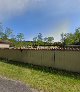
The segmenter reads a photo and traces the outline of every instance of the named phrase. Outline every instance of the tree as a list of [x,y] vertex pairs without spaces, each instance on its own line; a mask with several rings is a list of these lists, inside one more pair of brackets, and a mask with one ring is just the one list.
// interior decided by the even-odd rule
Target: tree
[[75,32],[76,33],[71,34],[73,33],[67,33],[60,35],[62,36],[62,40],[63,44],[68,45],[72,45],[77,44],[75,45],[79,44],[80,46],[80,28],[77,28]]
[[48,42],[48,38],[46,36],[44,39],[44,42]]
[[2,36],[3,41],[4,40],[8,40],[11,35],[13,31],[13,30],[7,27],[6,27],[5,31]]
[[80,44],[80,28],[76,29],[75,34],[74,32],[75,38],[75,44]]
[[42,36],[43,37],[41,33],[39,33],[37,39],[38,41],[42,41],[43,40]]
[[28,43],[27,41],[27,46],[32,46],[33,44],[30,40]]
[[18,33],[16,37],[17,41],[21,41],[20,42],[24,39],[24,34],[23,33],[19,33],[19,35]]
[[3,31],[3,27],[1,22],[0,24],[0,36],[1,40],[4,34]]
[[61,36],[61,41],[63,48],[65,45],[65,38],[66,34],[62,33]]
[[53,37],[48,37],[48,43],[52,43],[54,39]]
[[23,47],[23,42],[22,42],[24,38],[24,34],[23,33],[19,33],[19,35],[18,33],[16,37],[17,41],[17,45],[16,43],[17,47],[21,47],[19,48]]
[[45,37],[44,40],[44,44],[47,45],[52,45],[53,41],[54,41],[54,37]]
[[44,42],[39,40],[36,42],[37,47],[38,46],[43,46],[44,44]]
[[61,42],[64,43],[64,33],[62,33],[61,36]]
[[37,37],[34,37],[33,40],[33,42],[36,42],[37,41]]
[[15,35],[11,35],[11,38],[9,40],[12,44],[12,46],[16,46],[16,36]]
[[65,41],[64,39],[65,46],[66,45],[70,45],[74,44],[75,40],[74,41],[75,37],[74,34],[70,33],[68,33],[64,34]]
[[12,34],[11,37],[11,39],[16,40],[16,36]]
[[33,38],[33,43],[34,41],[33,45],[38,45],[36,46],[43,45],[43,38],[41,37],[43,37],[41,33],[39,33],[38,36]]

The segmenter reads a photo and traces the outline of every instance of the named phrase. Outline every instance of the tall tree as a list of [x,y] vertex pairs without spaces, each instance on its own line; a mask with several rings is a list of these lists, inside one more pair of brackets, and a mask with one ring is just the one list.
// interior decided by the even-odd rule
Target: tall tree
[[6,27],[5,31],[2,36],[3,41],[4,40],[8,40],[11,35],[13,31],[13,30],[7,27]]
[[44,42],[48,42],[48,38],[46,36],[44,39]]
[[43,37],[41,33],[39,33],[37,39],[38,41],[42,41],[43,40],[42,36]]
[[48,43],[52,43],[54,39],[54,37],[48,37]]
[[17,42],[16,46],[21,48],[22,46],[23,48],[23,44],[24,45],[22,41],[23,41],[24,37],[24,34],[22,33],[18,33],[20,34],[17,34],[16,38],[18,42]]
[[1,22],[0,24],[0,36],[1,40],[4,34],[3,31],[3,27]]
[[61,42],[64,43],[64,33],[61,33]]
[[37,41],[37,37],[34,37],[33,40],[33,42],[36,42]]
[[5,34],[6,38],[9,38],[13,32],[13,30],[7,27],[6,26]]
[[19,35],[18,33],[16,37],[18,42],[19,40],[21,42],[24,38],[24,34],[23,33],[19,33]]
[[61,35],[61,42],[64,48],[65,44],[65,36],[66,36],[63,32]]
[[75,38],[75,42],[76,44],[80,44],[80,28],[76,29],[76,30],[74,34]]
[[74,34],[70,33],[68,33],[64,34],[65,41],[64,39],[65,46],[66,45],[70,45],[74,44],[74,40],[75,38]]

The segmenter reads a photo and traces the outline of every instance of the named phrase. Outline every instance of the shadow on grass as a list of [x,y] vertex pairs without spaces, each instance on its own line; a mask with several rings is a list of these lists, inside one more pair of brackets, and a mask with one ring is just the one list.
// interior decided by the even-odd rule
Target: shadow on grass
[[2,62],[6,63],[20,67],[22,67],[35,70],[38,71],[46,73],[54,74],[59,76],[63,76],[71,78],[80,80],[80,73],[74,72],[63,70],[53,68],[49,67],[42,66],[30,64],[16,61],[10,61],[4,60],[0,60],[0,62]]

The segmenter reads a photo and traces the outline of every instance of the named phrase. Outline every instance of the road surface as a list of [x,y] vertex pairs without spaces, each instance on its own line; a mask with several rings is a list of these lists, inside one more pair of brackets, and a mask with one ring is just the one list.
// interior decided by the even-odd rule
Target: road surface
[[10,79],[0,77],[0,92],[39,92],[37,91],[34,89],[33,89],[26,85],[20,82],[12,80],[8,80]]

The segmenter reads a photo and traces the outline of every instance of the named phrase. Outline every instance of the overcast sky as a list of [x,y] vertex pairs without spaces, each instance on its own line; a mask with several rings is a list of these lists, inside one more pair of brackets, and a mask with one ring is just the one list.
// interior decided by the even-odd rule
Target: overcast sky
[[43,37],[52,36],[55,38],[55,41],[59,41],[60,39],[60,35],[62,32],[65,33],[71,32],[75,32],[75,29],[78,27],[80,27],[80,0],[0,0],[0,22],[2,22],[4,26],[6,26],[12,28],[14,30],[13,34],[21,33],[21,32],[25,34],[25,39],[28,40],[32,40],[32,38],[36,36],[38,33],[42,33],[43,35]]

